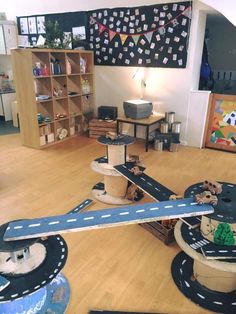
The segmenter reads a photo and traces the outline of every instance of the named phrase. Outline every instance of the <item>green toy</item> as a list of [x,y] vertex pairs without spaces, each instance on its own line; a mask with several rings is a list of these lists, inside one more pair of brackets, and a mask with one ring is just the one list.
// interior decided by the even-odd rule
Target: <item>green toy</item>
[[224,245],[233,245],[235,244],[235,240],[233,231],[231,229],[229,224],[227,223],[220,223],[217,228],[214,232],[214,242],[215,244]]

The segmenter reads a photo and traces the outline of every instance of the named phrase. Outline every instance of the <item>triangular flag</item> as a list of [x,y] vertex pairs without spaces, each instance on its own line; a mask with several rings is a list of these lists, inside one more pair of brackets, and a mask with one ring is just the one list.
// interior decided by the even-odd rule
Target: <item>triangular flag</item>
[[192,14],[191,10],[191,6],[190,6],[185,10],[184,10],[182,14],[190,19],[191,19]]
[[106,28],[104,25],[100,24],[99,25],[99,34],[101,34]]
[[135,44],[136,46],[140,37],[140,35],[133,35],[132,38]]
[[149,32],[144,34],[150,44],[153,34],[153,31]]
[[122,45],[124,44],[128,36],[129,35],[124,34],[120,34],[121,41]]
[[111,30],[109,30],[109,37],[110,41],[113,39],[116,34],[117,33]]

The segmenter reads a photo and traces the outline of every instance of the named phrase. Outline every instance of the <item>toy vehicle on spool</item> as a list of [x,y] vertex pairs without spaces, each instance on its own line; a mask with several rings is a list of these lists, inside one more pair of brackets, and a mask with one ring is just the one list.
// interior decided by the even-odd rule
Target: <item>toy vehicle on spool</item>
[[106,138],[111,140],[115,140],[120,139],[124,137],[124,135],[118,134],[116,132],[110,131],[106,133]]
[[139,166],[135,165],[137,166],[135,166],[128,170],[136,176],[138,176],[142,175],[143,171],[141,170]]
[[211,204],[215,206],[216,204],[217,206],[218,200],[218,199],[216,195],[212,195],[210,191],[205,191],[203,192],[195,195],[196,202],[200,205],[205,204]]
[[205,180],[203,183],[202,187],[207,190],[208,190],[213,194],[220,194],[222,191],[222,184],[219,183],[215,181],[211,181]]

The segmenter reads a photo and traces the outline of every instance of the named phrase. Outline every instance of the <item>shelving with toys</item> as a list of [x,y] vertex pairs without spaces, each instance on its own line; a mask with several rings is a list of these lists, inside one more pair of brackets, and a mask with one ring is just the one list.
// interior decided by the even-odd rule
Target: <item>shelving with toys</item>
[[35,148],[42,148],[62,141],[82,132],[84,128],[82,124],[85,119],[84,114],[93,113],[94,107],[94,76],[93,51],[88,51],[49,49],[14,49],[12,52],[12,58],[14,78],[17,94],[17,99],[19,110],[19,116],[21,128],[21,136],[23,145]]

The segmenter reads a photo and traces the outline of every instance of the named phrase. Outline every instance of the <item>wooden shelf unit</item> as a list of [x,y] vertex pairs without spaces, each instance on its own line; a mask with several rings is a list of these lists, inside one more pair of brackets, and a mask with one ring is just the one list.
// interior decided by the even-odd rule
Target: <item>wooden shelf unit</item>
[[[19,111],[20,129],[22,144],[26,146],[39,149],[58,143],[75,135],[82,132],[83,128],[84,114],[94,111],[94,73],[93,52],[83,50],[41,49],[12,49],[12,59],[14,79],[16,90],[16,95]],[[63,138],[59,137],[60,129],[67,129],[67,136]],[[38,115],[43,118],[42,124],[38,120]],[[39,96],[48,96],[48,99]]]

